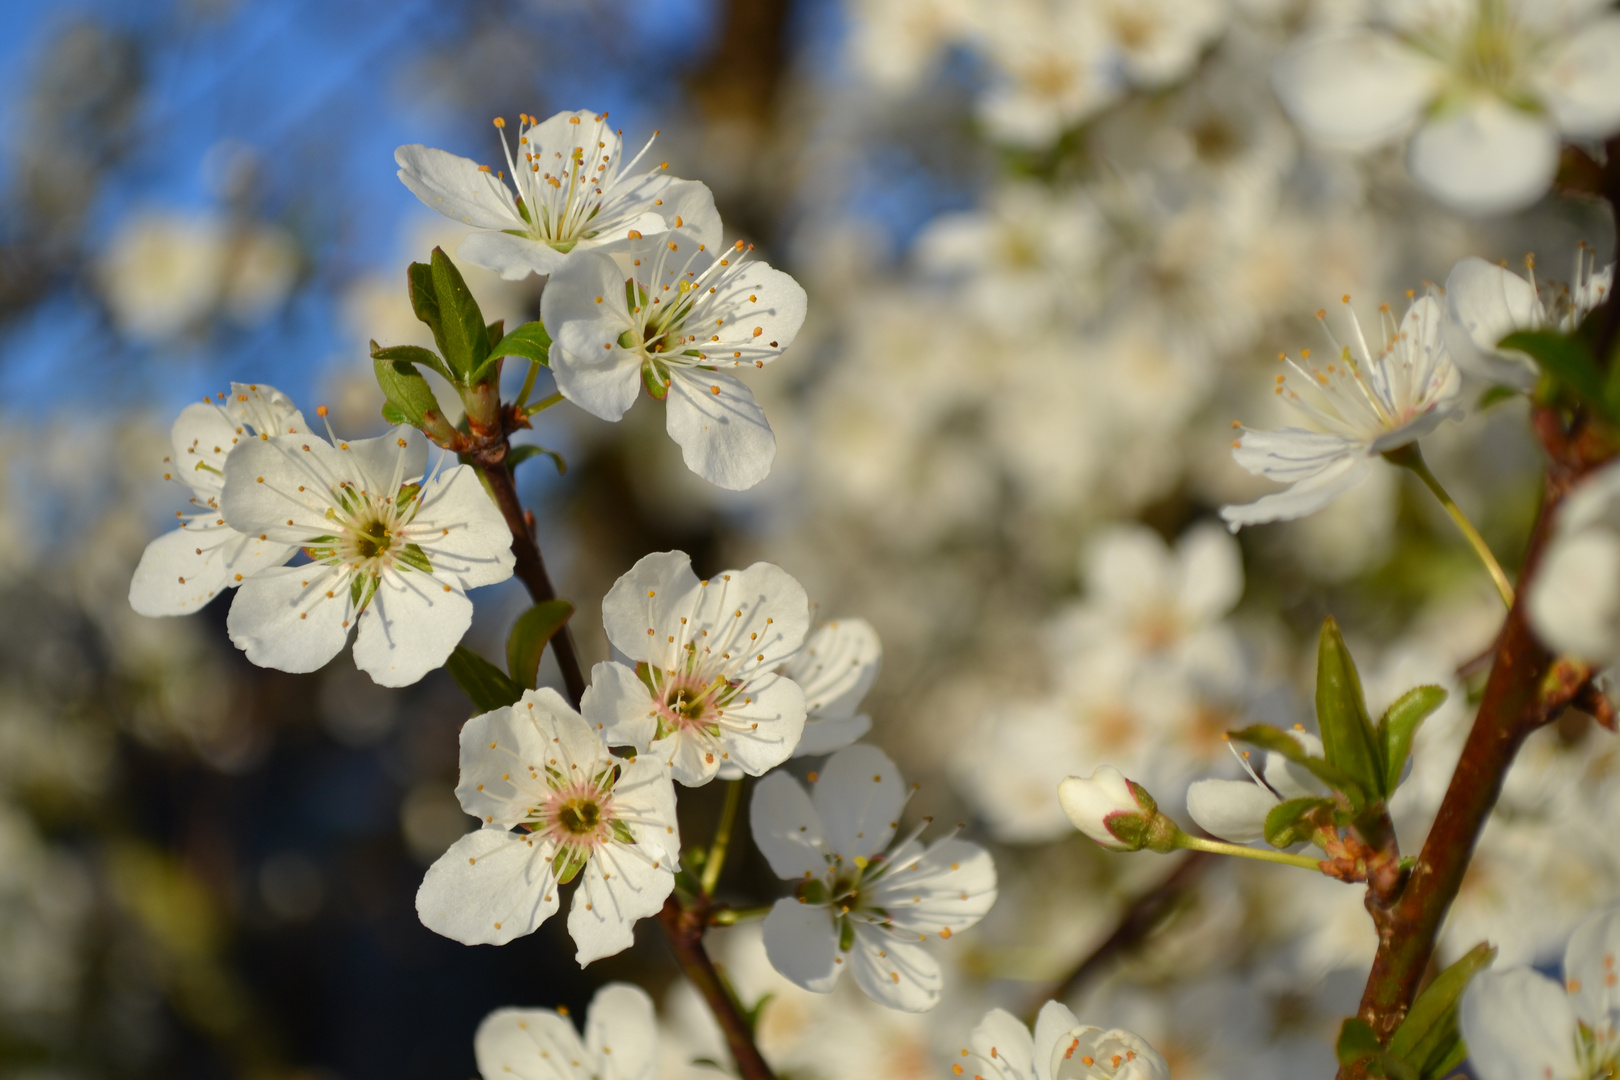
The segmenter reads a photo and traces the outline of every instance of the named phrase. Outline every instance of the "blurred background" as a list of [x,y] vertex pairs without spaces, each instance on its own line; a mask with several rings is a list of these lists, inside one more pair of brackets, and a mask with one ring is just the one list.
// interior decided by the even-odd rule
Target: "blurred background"
[[[1281,868],[1193,867],[1147,937],[1082,968],[1133,900],[1177,868],[1168,858],[1106,856],[1068,830],[1051,795],[1058,777],[1111,761],[1177,813],[1192,779],[1240,775],[1218,733],[1251,721],[1307,724],[1316,629],[1329,612],[1344,624],[1377,708],[1417,682],[1443,682],[1453,700],[1425,730],[1398,824],[1413,851],[1448,779],[1501,608],[1473,558],[1423,491],[1389,469],[1321,515],[1225,539],[1213,511],[1267,489],[1230,462],[1231,421],[1281,426],[1271,388],[1277,352],[1321,345],[1312,313],[1348,293],[1365,320],[1471,253],[1560,276],[1582,241],[1611,258],[1613,227],[1599,204],[1554,196],[1521,215],[1481,223],[1452,216],[1411,184],[1395,149],[1353,159],[1309,146],[1278,110],[1266,76],[1271,57],[1306,28],[1359,15],[1357,0],[477,0],[10,1],[0,11],[0,1044],[0,1078],[414,1079],[471,1077],[473,1028],[495,1006],[584,1006],[601,982],[629,978],[656,992],[670,1017],[666,1074],[712,1076],[713,1036],[649,924],[632,951],[579,971],[559,919],[505,948],[463,948],[420,927],[412,903],[423,869],[471,824],[455,803],[456,734],[469,706],[441,672],[404,691],[377,688],[344,657],[305,678],[251,667],[225,638],[225,600],[188,619],[142,619],[125,602],[132,567],[186,496],[159,478],[176,411],[235,380],[273,384],[355,437],[383,428],[366,345],[425,341],[405,296],[405,265],[462,236],[395,180],[393,148],[414,141],[494,161],[493,116],[607,109],[633,146],[659,132],[655,157],[713,188],[728,231],[806,284],[811,316],[793,351],[754,380],[781,444],[773,475],[752,492],[722,493],[689,474],[646,401],[615,426],[563,407],[543,414],[533,438],[566,459],[565,473],[537,457],[520,478],[587,662],[606,658],[599,597],[642,553],[679,547],[703,573],[768,558],[804,581],[822,617],[864,616],[885,642],[871,735],[921,787],[907,814],[958,822],[997,852],[1002,900],[983,925],[941,950],[951,988],[941,1009],[920,1018],[795,991],[771,973],[747,927],[717,935],[717,948],[746,998],[774,992],[760,1037],[783,1072],[802,1079],[937,1077],[990,1004],[1025,1012],[1057,992],[1091,1022],[1135,1027],[1187,1078],[1328,1075],[1338,1019],[1352,1011],[1374,946],[1359,890]],[[1532,738],[1445,935],[1446,958],[1489,936],[1512,962],[1555,959],[1575,919],[1620,895],[1613,751],[1579,715]],[[1511,569],[1536,508],[1538,459],[1521,402],[1501,402],[1431,437],[1428,458]],[[463,268],[489,318],[534,319],[540,286]],[[471,643],[494,657],[525,596],[512,584],[481,592]],[[769,903],[779,885],[744,843],[723,888],[735,903]],[[701,843],[718,810],[715,789],[682,794],[683,834]]]

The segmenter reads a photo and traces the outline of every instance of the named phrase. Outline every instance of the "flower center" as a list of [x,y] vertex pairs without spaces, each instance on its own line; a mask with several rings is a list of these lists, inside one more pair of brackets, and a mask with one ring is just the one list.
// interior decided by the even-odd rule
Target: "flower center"
[[700,730],[714,736],[720,735],[719,712],[736,690],[724,676],[706,677],[701,671],[690,674],[668,676],[654,692],[658,702],[658,728],[655,738],[663,738],[678,731]]
[[578,798],[567,801],[556,813],[556,820],[567,832],[576,836],[594,834],[598,827],[601,819],[601,808],[592,798]]

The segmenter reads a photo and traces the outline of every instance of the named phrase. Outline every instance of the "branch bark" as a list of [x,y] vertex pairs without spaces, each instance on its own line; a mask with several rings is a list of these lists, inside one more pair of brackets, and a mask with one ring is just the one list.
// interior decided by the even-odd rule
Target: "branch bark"
[[673,895],[665,903],[659,917],[677,960],[686,976],[704,997],[720,1026],[742,1080],[775,1080],[775,1075],[755,1045],[751,1029],[704,947],[702,940],[707,921],[701,897],[692,909],[683,908]]

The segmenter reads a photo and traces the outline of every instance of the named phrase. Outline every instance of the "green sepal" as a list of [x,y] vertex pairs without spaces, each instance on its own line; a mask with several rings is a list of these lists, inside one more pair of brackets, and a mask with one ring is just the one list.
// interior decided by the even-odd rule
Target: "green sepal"
[[1389,792],[1384,788],[1385,772],[1378,738],[1367,712],[1363,690],[1356,667],[1335,620],[1331,616],[1324,621],[1320,636],[1315,701],[1319,727],[1327,761],[1351,777],[1368,795],[1385,796]]
[[398,556],[398,561],[411,568],[426,573],[431,573],[432,569],[431,562],[423,549],[417,544],[412,543],[405,545]]
[[616,819],[611,822],[610,827],[613,837],[617,842],[628,845],[634,845],[636,841],[634,836],[627,824],[620,820]]
[[1418,995],[1406,1017],[1391,1037],[1387,1051],[1416,1070],[1420,1080],[1436,1080],[1449,1074],[1468,1054],[1458,1028],[1458,1008],[1461,996],[1474,976],[1493,962],[1497,950],[1483,941],[1442,972]]
[[1280,729],[1266,725],[1254,725],[1250,727],[1228,733],[1231,739],[1274,752],[1305,768],[1330,788],[1344,794],[1357,809],[1366,805],[1366,790],[1346,773],[1323,758],[1310,755],[1298,741]]
[[351,608],[357,613],[363,610],[375,594],[378,586],[378,579],[375,575],[355,573],[350,578],[350,600]]
[[562,629],[575,610],[568,600],[554,599],[536,604],[518,618],[510,631],[506,645],[507,670],[514,683],[526,689],[535,689],[538,669],[546,643]]
[[371,355],[373,359],[385,359],[429,368],[448,380],[452,378],[440,357],[430,350],[419,346],[406,345],[381,348],[372,340],[371,345]]
[[654,399],[661,401],[666,399],[670,388],[669,378],[663,374],[653,362],[647,361],[642,364],[641,375],[644,387],[649,395]]
[[384,417],[389,418],[390,407],[397,419],[390,418],[391,423],[404,423],[414,427],[422,427],[429,412],[442,417],[442,412],[430,385],[411,363],[374,354],[374,371],[379,385],[386,398]]
[[1503,402],[1520,397],[1519,392],[1510,386],[1500,385],[1495,385],[1486,389],[1480,396],[1474,409],[1475,413],[1483,412]]
[[855,942],[855,930],[852,920],[847,916],[839,918],[839,951],[848,952],[853,946]]
[[467,383],[488,355],[489,347],[486,324],[478,305],[457,268],[441,248],[435,247],[431,257],[431,282],[434,290],[438,319],[436,338],[444,361],[457,382]]
[[445,664],[446,670],[480,712],[486,712],[513,704],[521,698],[523,689],[510,679],[507,674],[483,657],[464,646],[458,645],[451,653]]
[[797,898],[806,904],[815,905],[822,905],[828,903],[830,899],[828,888],[821,879],[812,878],[801,882],[796,891]]
[[506,458],[507,467],[511,470],[515,470],[516,466],[532,458],[539,456],[545,456],[551,459],[556,467],[559,475],[565,474],[567,468],[566,463],[562,456],[555,451],[533,444],[521,444],[510,448]]
[[758,999],[752,1007],[741,1010],[744,1019],[748,1026],[750,1033],[756,1033],[765,1008],[775,995],[771,993],[766,993]]
[[589,850],[569,845],[558,850],[552,861],[552,866],[559,885],[569,884],[589,862]]
[[1414,688],[1403,695],[1389,707],[1377,723],[1377,732],[1385,773],[1384,792],[1393,793],[1397,787],[1415,735],[1422,722],[1444,703],[1448,696],[1445,690],[1437,686],[1428,685]]
[[1594,405],[1612,417],[1615,411],[1604,376],[1589,348],[1582,340],[1547,330],[1528,330],[1511,333],[1499,342],[1499,348],[1523,352],[1535,360],[1539,367],[1557,383],[1569,389],[1578,397]]
[[1264,825],[1264,833],[1267,843],[1276,848],[1285,849],[1297,843],[1310,840],[1320,826],[1320,811],[1325,810],[1332,811],[1336,805],[1333,800],[1319,797],[1301,797],[1280,803],[1267,814]]

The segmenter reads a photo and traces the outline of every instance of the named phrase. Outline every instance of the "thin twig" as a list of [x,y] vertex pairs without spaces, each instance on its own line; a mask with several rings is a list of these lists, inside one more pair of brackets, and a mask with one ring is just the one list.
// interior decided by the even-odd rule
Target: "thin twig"
[[705,999],[719,1024],[742,1080],[775,1080],[775,1075],[755,1045],[751,1028],[706,951],[702,941],[707,918],[702,897],[690,910],[682,907],[672,895],[665,903],[659,917],[677,960],[686,976]]

